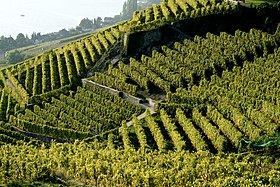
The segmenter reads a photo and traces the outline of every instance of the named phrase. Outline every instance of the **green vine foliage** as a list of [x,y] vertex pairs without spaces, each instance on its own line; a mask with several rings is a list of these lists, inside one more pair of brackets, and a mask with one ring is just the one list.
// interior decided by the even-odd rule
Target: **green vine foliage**
[[165,154],[154,152],[144,153],[133,151],[125,152],[121,150],[94,150],[94,145],[76,141],[74,144],[52,144],[49,149],[44,145],[38,148],[27,145],[16,146],[6,145],[0,147],[1,164],[0,167],[0,179],[3,184],[13,181],[24,180],[34,181],[43,178],[48,178],[55,177],[63,179],[67,182],[70,181],[79,181],[79,183],[106,186],[118,185],[123,186],[165,186],[169,185],[176,186],[198,186],[205,185],[214,186],[221,185],[225,186],[236,185],[264,185],[277,186],[279,182],[278,174],[279,162],[272,164],[270,156],[244,155],[227,154],[213,155],[207,152],[189,153],[184,151],[178,152],[169,152]]

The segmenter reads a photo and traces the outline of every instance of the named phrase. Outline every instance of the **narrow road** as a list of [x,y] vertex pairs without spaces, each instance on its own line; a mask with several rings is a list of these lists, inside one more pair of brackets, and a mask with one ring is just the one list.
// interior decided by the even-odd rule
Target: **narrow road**
[[227,0],[230,2],[236,5],[239,4],[243,6],[249,6],[251,4],[253,3],[247,2],[243,1],[245,2],[241,1],[235,0]]
[[54,141],[58,143],[65,143],[66,141],[60,138],[54,138],[50,137],[35,133],[28,132],[20,129],[15,126],[12,126],[13,130],[14,130],[26,136],[34,138],[47,143],[52,143],[50,142]]
[[[145,107],[147,110],[148,108],[151,114],[157,113],[155,111],[155,103],[154,101],[154,105],[148,105],[150,104],[144,105],[145,104],[140,104],[141,107]],[[146,116],[146,112],[142,113],[141,115],[137,116],[137,119],[140,120],[145,118]],[[129,127],[133,125],[132,120],[128,122],[127,123],[127,127]]]
[[[126,95],[120,98],[122,98],[128,101],[145,109],[149,109],[150,113],[152,114],[156,113],[155,110],[156,101],[150,98],[145,98],[144,100],[148,102],[143,103],[139,103],[139,101],[143,101],[143,99],[139,98],[136,97],[124,92],[122,92],[123,94],[121,95]],[[103,89],[108,92],[117,96],[120,97],[120,96],[119,95],[120,91],[104,86],[89,80],[85,79],[82,80],[84,86],[86,84],[91,84],[98,87]],[[145,112],[140,115],[136,117],[140,120],[146,117],[146,116]],[[130,121],[126,123],[129,128],[132,124],[132,121]],[[132,97],[133,99],[133,100],[131,99]]]
[[12,83],[9,79],[6,79],[6,85],[10,87],[14,90],[16,91],[16,92],[20,97],[22,101],[24,100],[23,96],[21,94],[17,89]]

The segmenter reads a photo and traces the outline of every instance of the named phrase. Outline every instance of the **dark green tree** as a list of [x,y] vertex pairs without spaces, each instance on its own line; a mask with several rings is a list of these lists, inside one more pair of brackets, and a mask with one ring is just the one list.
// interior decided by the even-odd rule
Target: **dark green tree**
[[9,52],[7,54],[7,62],[11,64],[14,64],[24,60],[24,55],[19,52],[21,51],[16,50],[15,51]]
[[102,18],[100,17],[96,17],[98,18],[94,19],[94,28],[96,29],[101,28],[102,24]]
[[123,8],[122,15],[123,19],[128,19],[132,17],[133,13],[133,12],[137,10],[137,1],[135,0],[128,0],[124,3]]
[[20,33],[17,35],[15,42],[16,41],[18,47],[22,47],[27,45],[31,42],[29,42],[29,38],[24,36],[24,34]]
[[2,49],[7,50],[15,48],[16,44],[17,46],[16,42],[17,43],[11,36],[6,38],[7,37],[2,36],[0,39],[0,50]]
[[83,19],[82,19],[79,25],[79,28],[80,26],[83,30],[92,29],[93,29],[93,25],[94,25],[92,20],[88,19],[89,18],[85,18]]

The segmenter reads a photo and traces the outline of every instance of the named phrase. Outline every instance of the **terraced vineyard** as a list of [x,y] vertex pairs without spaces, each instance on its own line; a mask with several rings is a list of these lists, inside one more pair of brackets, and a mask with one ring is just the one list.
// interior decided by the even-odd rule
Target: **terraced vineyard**
[[[216,8],[222,7],[224,5],[220,4],[216,4],[218,3],[222,3],[224,1],[214,0],[210,1],[206,0],[195,1],[173,0],[169,0],[171,1],[162,2],[158,5],[153,5],[153,7],[138,11],[134,12],[134,14],[132,20],[135,21],[140,21],[145,20],[145,23],[152,22],[152,21],[164,18],[168,20],[168,19],[173,18],[179,18],[185,16],[194,16],[195,12],[194,10],[198,10],[200,8],[204,8],[200,10],[203,11],[201,12],[208,14],[212,7],[212,11]],[[229,9],[230,5],[226,8]]]
[[[234,186],[258,185],[276,186],[280,183],[279,179],[280,87],[280,20],[269,14],[274,11],[280,13],[277,8],[261,7],[246,8],[219,0],[167,0],[144,10],[136,11],[131,19],[60,48],[48,52],[0,71],[0,185],[18,181],[50,181],[64,185],[125,186]],[[218,15],[230,19],[247,11],[251,13],[256,10],[268,17],[260,21],[270,29],[263,27],[234,30],[218,26],[217,32],[185,37],[187,30],[173,30],[176,34],[167,29],[166,25],[172,27],[178,23],[194,25],[193,31],[202,29],[204,34],[208,27],[198,29],[199,24],[193,23],[214,19]],[[149,46],[150,51],[139,56],[140,50],[134,54],[129,54],[127,46],[134,45],[139,48],[137,38],[141,34],[150,38],[162,34],[161,41],[153,46]],[[169,35],[177,35],[181,35],[168,40]],[[219,32],[227,29],[232,32]]]
[[106,131],[114,129],[118,127],[122,120],[129,120],[133,114],[140,114],[143,109],[128,102],[99,88],[87,86],[88,90],[79,86],[76,95],[72,91],[70,96],[63,95],[62,93],[58,99],[52,98],[51,102],[43,102],[41,107],[37,105],[35,105],[33,110],[27,109],[22,113],[21,113],[16,116],[10,116],[9,122],[18,128],[23,129],[29,132],[40,134],[56,138],[61,138],[66,140],[86,138],[100,133]]
[[[279,121],[279,114],[280,110],[279,105],[279,63],[278,61],[280,52],[277,47],[273,53],[257,59],[257,56],[253,62],[246,61],[242,62],[243,69],[237,64],[232,64],[231,69],[225,68],[221,76],[217,74],[212,75],[208,81],[207,77],[197,76],[200,81],[189,89],[182,87],[179,88],[173,93],[168,90],[167,101],[158,104],[159,115],[152,116],[148,113],[145,120],[140,121],[135,118],[133,121],[133,127],[127,128],[122,128],[125,132],[121,133],[122,138],[126,137],[123,141],[124,149],[126,144],[131,148],[138,149],[142,147],[148,147],[161,150],[173,149],[180,150],[184,149],[191,150],[208,150],[213,152],[236,151],[240,148],[242,139],[254,141],[258,141],[264,136],[268,137],[276,136],[279,131],[280,126]],[[120,64],[118,71],[122,72],[124,68],[132,70],[134,60],[128,65]],[[156,73],[155,74],[169,85],[176,86]],[[114,140],[110,134],[108,144],[112,146]],[[150,71],[143,61],[137,63]],[[167,58],[171,59],[173,57],[157,53]],[[173,73],[163,66],[163,67],[171,75]],[[116,77],[115,80],[124,80],[120,77]],[[148,76],[142,75],[140,79],[144,79]],[[134,71],[142,69],[138,67]],[[186,81],[182,77],[181,80]],[[148,80],[152,84],[152,80]],[[129,134],[130,138],[126,135]]]
[[[206,38],[196,37],[193,41],[185,40],[183,44],[175,43],[173,49],[163,46],[160,52],[154,51],[151,57],[143,55],[140,62],[132,58],[127,65],[120,61],[117,68],[110,67],[107,74],[96,73],[90,80],[136,95],[141,89],[152,94],[155,86],[167,94],[166,102],[157,104],[160,114],[152,117],[148,113],[145,120],[139,121],[135,118],[133,122],[136,127],[124,128],[122,134],[108,134],[108,146],[116,147],[113,142],[120,146],[118,140],[123,143],[124,148],[133,148],[137,150],[143,147],[162,150],[174,149],[179,150],[208,150],[212,152],[237,151],[242,144],[241,140],[259,141],[262,137],[277,136],[280,127],[279,120],[279,62],[279,32],[272,35],[253,29],[249,33],[236,31],[234,36],[222,32],[219,37],[209,33]],[[209,53],[208,48],[214,49]],[[134,82],[131,86],[128,82]]]
[[[242,70],[240,67],[234,68],[232,72],[224,71],[221,77],[214,75],[211,77],[211,81],[202,80],[199,85],[192,87],[192,90],[187,90],[183,88],[177,89],[177,93],[169,93],[167,103],[160,104],[160,118],[164,113],[164,117],[168,118],[165,111],[169,111],[171,117],[169,124],[173,124],[173,129],[168,133],[175,147],[185,136],[189,139],[185,141],[184,145],[190,144],[197,150],[202,150],[208,147],[211,151],[211,147],[218,151],[224,151],[230,148],[237,150],[239,148],[241,139],[260,140],[262,136],[276,136],[279,132],[280,125],[279,122],[279,65],[278,61],[280,52],[279,54],[279,49],[266,58],[257,58],[254,63],[248,62],[244,64]],[[183,133],[181,136],[176,135],[176,141],[172,140],[175,138],[170,133],[176,131]],[[193,105],[189,104],[192,100],[198,100]],[[165,130],[171,128],[164,125]],[[268,82],[272,83],[268,87]]]
[[[123,63],[118,63],[118,70],[113,70],[117,73],[112,73],[113,71],[109,71],[108,74],[117,77],[116,81],[125,80],[128,78],[136,82],[139,88],[149,91],[150,83],[156,86],[167,93],[170,92],[174,92],[176,88],[180,88],[182,87],[189,88],[198,83],[201,79],[205,79],[209,80],[213,74],[220,75],[222,74],[223,70],[230,70],[235,66],[240,66],[247,60],[251,61],[258,57],[264,56],[272,52],[279,44],[279,32],[272,35],[253,29],[248,33],[237,31],[234,36],[226,33],[222,33],[218,36],[208,33],[206,38],[196,37],[195,36],[194,41],[185,40],[183,44],[179,43],[175,43],[173,49],[163,46],[161,49],[162,52],[154,51],[151,57],[143,55],[140,62],[135,59],[131,58],[128,66]],[[92,78],[94,81],[101,82],[99,73],[95,73],[97,74]],[[102,77],[104,81],[111,78],[106,76]],[[208,49],[213,49],[210,51],[206,50]]]
[[[88,70],[94,66],[96,61],[100,58],[101,54],[108,50],[121,36],[120,31],[114,27],[89,37],[63,47],[44,54],[35,58],[18,64],[9,68],[2,70],[2,83],[6,83],[5,78],[9,79],[16,90],[10,88],[10,92],[12,93],[19,103],[32,103],[48,99],[52,96],[57,96],[61,93],[65,93],[70,87],[78,84],[81,78],[85,77]],[[18,94],[14,92],[20,92]]]
[[151,7],[144,10],[135,11],[131,20],[132,21],[125,24],[120,28],[130,30],[133,32],[137,31],[141,31],[153,28],[157,26],[163,25],[167,22],[172,22],[182,20],[210,15],[223,13],[224,14],[230,14],[236,11],[237,7],[229,3],[222,0],[170,0],[166,1],[163,1],[158,5],[155,4]]

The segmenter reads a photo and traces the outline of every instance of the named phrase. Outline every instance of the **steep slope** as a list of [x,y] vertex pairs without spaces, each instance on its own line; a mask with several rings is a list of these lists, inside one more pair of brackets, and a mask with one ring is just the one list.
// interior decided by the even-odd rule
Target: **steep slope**
[[[266,57],[279,47],[279,32],[272,34],[253,29],[248,32],[236,31],[234,35],[223,32],[218,36],[207,33],[205,38],[198,36],[188,39],[177,38],[179,42],[173,41],[174,45],[163,46],[157,51],[153,49],[150,56],[142,55],[140,60],[137,56],[127,61],[125,57],[123,62],[117,61],[107,67],[105,58],[110,59],[115,54],[114,49],[119,48],[120,55],[128,55],[128,47],[134,42],[133,38],[142,32],[153,29],[156,33],[165,25],[171,26],[175,23],[192,22],[191,20],[208,19],[213,15],[221,15],[225,16],[239,14],[246,10],[252,12],[251,10],[220,1],[182,1],[168,0],[145,10],[136,11],[132,19],[94,34],[89,37],[41,55],[33,59],[18,64],[1,71],[2,85],[15,105],[16,110],[3,111],[2,120],[10,123],[20,129],[56,138],[69,139],[82,139],[120,127],[123,120],[129,121],[134,113],[138,116],[141,112],[134,104],[129,107],[136,107],[126,115],[125,108],[119,104],[119,114],[111,108],[102,94],[97,96],[105,103],[101,104],[98,100],[92,101],[93,97],[84,96],[82,88],[76,88],[82,84],[81,80],[87,76],[90,69],[94,76],[89,79],[95,82],[115,89],[141,98],[139,102],[148,102],[144,99],[150,97],[156,100],[165,102],[158,102],[158,112],[163,109],[174,118],[176,111],[173,109],[180,105],[191,110],[196,109],[198,116],[203,110],[205,116],[205,106],[199,106],[205,101],[201,98],[190,96],[189,100],[179,96],[181,90],[188,92],[195,88],[204,80],[211,81],[213,75],[220,77],[227,71],[231,71],[236,67],[241,67],[247,61],[253,61],[260,57]],[[237,143],[246,132],[242,131],[234,143],[224,140],[226,144],[238,148]],[[251,140],[255,140],[262,135],[258,130],[257,134],[247,137]],[[208,146],[213,152],[226,148],[218,148],[210,144]],[[105,67],[106,72],[94,72],[101,66]],[[175,143],[166,131],[164,131],[170,142]],[[209,108],[215,105],[214,100],[209,102]],[[144,46],[153,44],[144,42],[139,44]],[[266,132],[272,135],[278,131],[274,128],[273,132]],[[271,9],[264,7],[263,12]],[[179,31],[173,28],[174,34]],[[207,120],[201,115],[202,121]],[[183,137],[188,140],[186,133]],[[171,126],[170,132],[175,129]],[[12,98],[16,99],[17,105]],[[34,107],[36,103],[40,105]]]
[[[96,73],[91,79],[96,82],[102,83],[127,93],[130,84],[136,88],[131,94],[155,94],[155,90],[160,89],[167,94],[166,100],[157,104],[158,115],[151,116],[147,113],[145,120],[139,121],[134,118],[133,127],[121,128],[127,133],[121,133],[124,148],[126,144],[137,149],[141,147],[163,150],[167,149],[209,150],[213,152],[222,151],[237,151],[243,143],[250,141],[257,142],[264,137],[278,136],[280,126],[279,121],[279,61],[279,32],[272,35],[253,29],[248,33],[237,31],[234,36],[223,33],[219,36],[208,34],[206,39],[197,37],[192,41],[185,40],[184,44],[175,43],[173,50],[164,46],[161,53],[154,51],[152,57],[142,56],[141,63],[132,58],[129,65],[119,62],[118,68],[110,68],[107,74]],[[211,52],[204,50],[212,46],[217,46]],[[113,140],[112,135],[108,137],[108,142]],[[145,140],[145,145],[140,141]]]
[[[1,92],[0,113],[0,185],[16,181],[48,181],[71,186],[239,186],[277,186],[279,182],[279,148],[280,112],[279,101],[280,37],[279,12],[277,8],[263,6],[255,8],[246,8],[225,2],[212,0],[168,0],[146,10],[135,12],[132,19],[102,31],[84,39],[0,71],[0,88]],[[155,113],[151,114],[148,108],[144,113],[144,108],[154,105],[156,99]],[[47,143],[34,141],[33,136]]]

